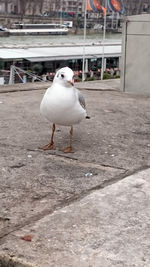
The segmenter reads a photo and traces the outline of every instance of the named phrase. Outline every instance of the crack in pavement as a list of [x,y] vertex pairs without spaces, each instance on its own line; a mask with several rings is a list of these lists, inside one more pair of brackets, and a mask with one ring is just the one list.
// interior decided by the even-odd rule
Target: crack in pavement
[[[44,156],[48,157],[54,160],[58,161],[61,159],[64,163],[68,164],[77,165],[78,167],[91,168],[92,168],[111,171],[112,170],[116,169],[125,171],[128,170],[122,167],[109,165],[110,164],[105,164],[101,163],[99,164],[91,162],[79,161],[78,158],[72,157],[68,155],[59,153],[60,152],[51,152],[51,153],[46,151],[42,152],[44,151],[40,149],[30,149],[20,146],[4,144],[5,143],[0,143],[0,146],[7,147],[9,148],[10,147],[23,149],[27,151],[33,152],[37,152],[44,153]],[[25,165],[21,166],[20,163],[18,167],[18,165],[10,166],[12,168],[20,168],[24,166]]]

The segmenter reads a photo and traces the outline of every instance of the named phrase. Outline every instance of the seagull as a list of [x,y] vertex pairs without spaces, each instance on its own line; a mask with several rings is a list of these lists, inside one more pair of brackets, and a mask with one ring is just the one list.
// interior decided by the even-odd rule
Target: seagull
[[40,109],[41,114],[48,120],[52,123],[52,132],[49,144],[44,146],[42,149],[45,150],[50,150],[55,149],[54,140],[54,136],[56,125],[66,126],[70,126],[70,137],[69,146],[61,150],[65,153],[70,153],[74,152],[72,145],[73,125],[80,123],[81,120],[85,118],[89,119],[90,118],[87,114],[86,110],[85,101],[83,96],[79,90],[74,87],[74,72],[68,67],[63,67],[56,72],[52,85],[52,86],[47,89],[45,93],[41,102]]

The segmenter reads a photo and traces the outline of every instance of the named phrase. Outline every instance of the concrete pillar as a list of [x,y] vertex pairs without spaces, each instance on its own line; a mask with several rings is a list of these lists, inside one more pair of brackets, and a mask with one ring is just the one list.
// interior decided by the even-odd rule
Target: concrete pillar
[[144,94],[150,94],[149,78],[150,54],[150,14],[142,14],[144,15],[129,16],[124,23],[123,32],[122,50],[121,83],[121,90],[123,91],[139,93]]

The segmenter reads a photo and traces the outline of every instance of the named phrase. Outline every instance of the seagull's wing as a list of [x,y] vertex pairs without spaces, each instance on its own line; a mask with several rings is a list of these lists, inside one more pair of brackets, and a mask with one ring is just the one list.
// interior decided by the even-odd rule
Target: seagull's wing
[[83,109],[86,109],[85,99],[84,98],[80,91],[77,89],[76,90],[79,102]]
[[[85,110],[86,110],[86,106],[84,97],[83,96],[79,90],[75,88],[76,90],[77,95],[79,103],[80,103],[81,107]],[[86,119],[90,119],[90,116],[86,115]]]

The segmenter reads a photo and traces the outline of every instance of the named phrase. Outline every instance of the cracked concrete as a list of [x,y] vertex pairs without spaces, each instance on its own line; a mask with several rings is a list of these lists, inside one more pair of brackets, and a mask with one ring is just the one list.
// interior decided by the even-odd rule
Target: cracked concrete
[[[148,221],[148,205],[141,215],[139,209],[139,200],[143,205],[148,203],[149,195],[148,191],[149,185],[150,147],[150,97],[141,96],[119,92],[119,80],[83,83],[77,84],[85,97],[88,111],[91,118],[74,127],[74,134],[73,143],[75,150],[74,154],[64,154],[58,150],[68,143],[68,127],[57,127],[55,138],[56,151],[41,152],[40,147],[49,141],[50,133],[50,125],[40,116],[39,107],[41,99],[47,84],[28,85],[2,86],[0,90],[0,119],[1,123],[0,140],[0,178],[1,182],[0,191],[0,266],[36,266],[40,267],[59,266],[82,266],[87,267],[94,266],[150,266],[145,264],[150,264],[148,258],[145,254],[150,243],[147,233]],[[126,223],[132,216],[135,221],[130,232],[139,230],[140,224],[145,223],[139,239],[143,244],[140,259],[137,252],[139,248],[136,244],[137,232],[133,235],[135,249],[131,249],[131,257],[125,248],[125,254],[128,259],[123,256],[123,245],[127,249],[130,231],[126,231],[130,227]],[[31,242],[26,242],[19,238],[27,233],[33,235]],[[132,200],[133,188],[133,179],[138,188]],[[133,201],[133,210],[130,215],[130,201]],[[140,181],[147,186],[141,191]],[[133,245],[133,240],[129,244],[129,250]],[[110,241],[114,239],[114,244]],[[121,221],[119,216],[123,217]]]

